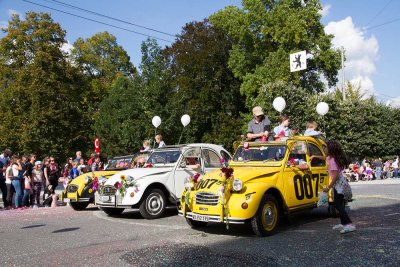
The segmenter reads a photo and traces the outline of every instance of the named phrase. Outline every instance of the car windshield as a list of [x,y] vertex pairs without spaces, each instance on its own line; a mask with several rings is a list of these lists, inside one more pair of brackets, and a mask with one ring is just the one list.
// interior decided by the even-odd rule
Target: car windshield
[[236,151],[234,156],[233,161],[241,162],[258,161],[264,161],[262,162],[271,161],[280,161],[284,158],[286,150],[286,146],[282,145],[268,145],[264,146],[260,146],[244,148],[243,146],[239,147]]
[[147,161],[147,164],[154,164],[152,165],[159,164],[173,164],[177,162],[181,153],[178,148],[177,150],[165,150],[155,151],[152,153]]
[[121,158],[112,158],[108,160],[108,165],[107,163],[106,169],[126,169],[130,168],[130,164],[132,159],[132,157],[123,157]]

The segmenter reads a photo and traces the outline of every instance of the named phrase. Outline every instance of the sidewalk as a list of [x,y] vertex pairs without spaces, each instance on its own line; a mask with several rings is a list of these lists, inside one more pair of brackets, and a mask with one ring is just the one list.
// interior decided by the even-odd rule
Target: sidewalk
[[389,179],[367,181],[349,182],[351,186],[359,184],[360,185],[370,184],[373,185],[381,185],[396,184],[400,184],[400,178],[395,179],[393,178],[387,178]]
[[[55,192],[57,193],[55,194],[62,194],[60,193],[64,190],[64,186],[60,183],[56,188]],[[0,207],[3,207],[3,202],[1,190],[0,192]],[[42,189],[41,194],[41,203],[44,190],[43,192],[43,187]]]

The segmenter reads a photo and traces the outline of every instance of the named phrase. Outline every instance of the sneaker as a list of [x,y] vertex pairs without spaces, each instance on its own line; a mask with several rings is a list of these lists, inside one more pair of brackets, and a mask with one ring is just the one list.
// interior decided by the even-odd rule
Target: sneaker
[[341,224],[336,224],[338,225],[335,225],[331,228],[334,230],[341,230],[345,227]]
[[33,205],[32,209],[33,208],[34,209],[38,209],[38,206],[37,205]]
[[348,224],[347,226],[346,224],[340,232],[342,234],[343,234],[351,232],[356,231],[356,229],[355,225],[351,224]]

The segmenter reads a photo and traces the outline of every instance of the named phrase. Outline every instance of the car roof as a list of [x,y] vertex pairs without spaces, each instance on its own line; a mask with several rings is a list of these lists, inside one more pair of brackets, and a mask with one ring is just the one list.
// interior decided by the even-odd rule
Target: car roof
[[[262,146],[267,144],[280,145],[286,145],[288,141],[313,141],[321,144],[322,145],[326,145],[324,140],[321,139],[317,137],[309,136],[292,136],[294,137],[290,137],[286,140],[284,141],[269,141],[264,143],[260,142],[248,142],[250,146]],[[241,145],[242,145],[246,142],[241,142],[240,146]]]

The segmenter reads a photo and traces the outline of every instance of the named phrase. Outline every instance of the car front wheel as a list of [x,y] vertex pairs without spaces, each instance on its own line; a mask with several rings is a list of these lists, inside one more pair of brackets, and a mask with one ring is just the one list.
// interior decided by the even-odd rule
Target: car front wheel
[[251,219],[251,223],[253,231],[256,235],[261,237],[266,236],[272,235],[276,231],[279,221],[279,208],[278,203],[275,198],[275,197],[269,194],[263,196],[261,201],[257,212],[255,216]]
[[141,215],[146,219],[154,219],[162,217],[165,211],[166,203],[166,199],[164,194],[162,190],[158,189],[153,189],[147,193],[144,197],[142,202],[140,205],[139,210]]
[[71,202],[69,203],[71,207],[71,208],[77,211],[83,210],[86,209],[89,204],[89,202]]
[[106,213],[108,215],[113,216],[120,215],[124,210],[124,208],[112,208],[100,207],[100,209]]

